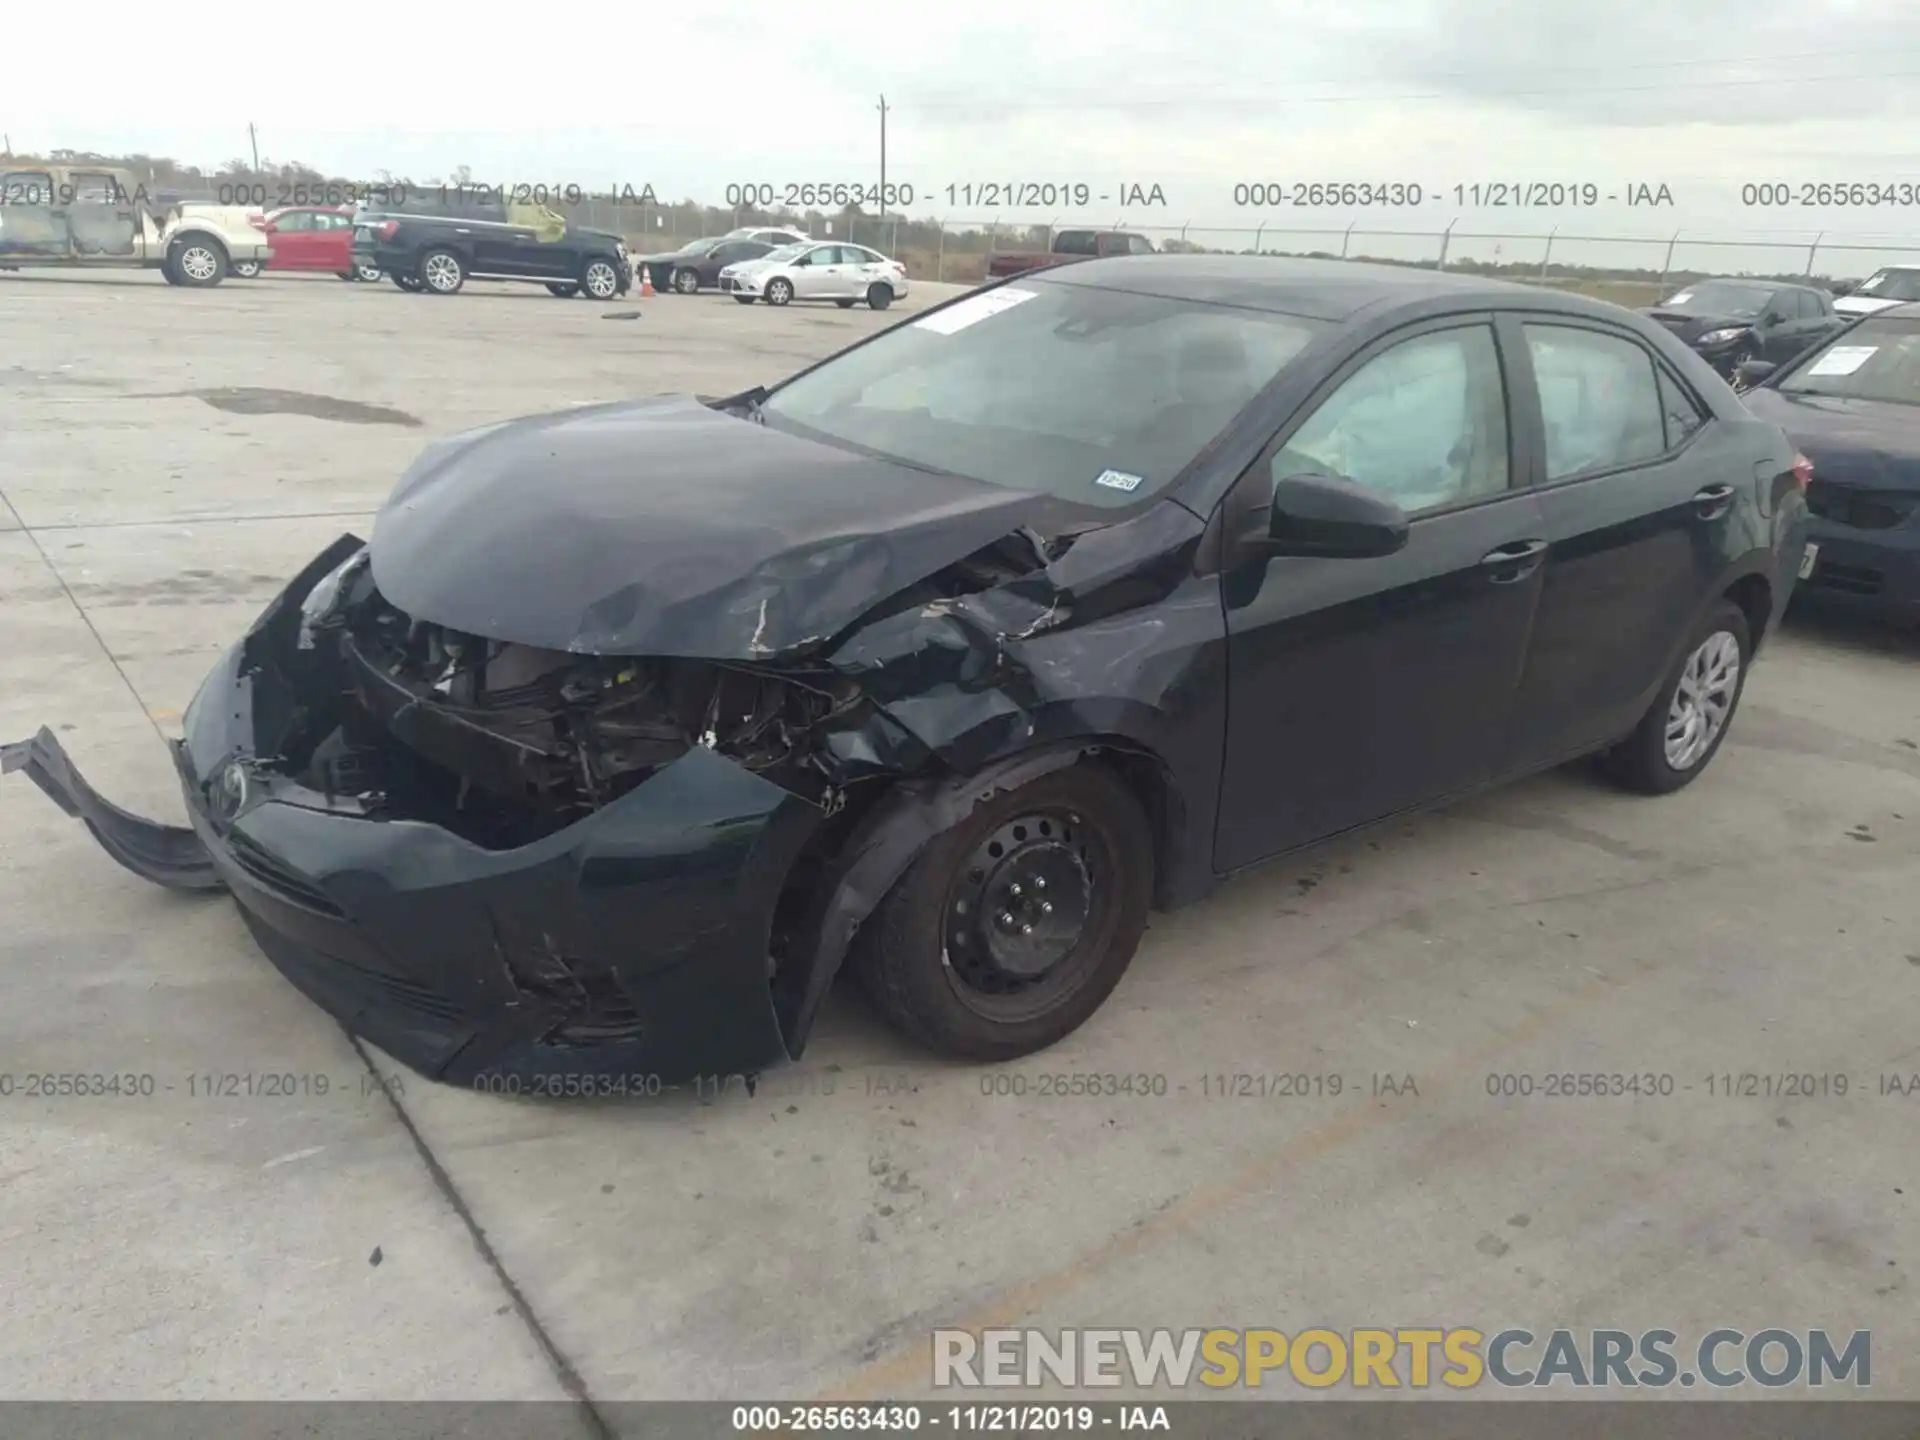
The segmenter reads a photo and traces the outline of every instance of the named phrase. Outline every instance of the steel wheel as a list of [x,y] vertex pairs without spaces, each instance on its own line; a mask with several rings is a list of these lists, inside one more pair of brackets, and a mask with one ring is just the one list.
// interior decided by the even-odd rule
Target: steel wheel
[[793,285],[785,278],[775,278],[766,286],[765,295],[766,302],[774,306],[785,306],[793,297]]
[[588,263],[582,274],[582,287],[588,295],[597,300],[611,299],[618,291],[618,276],[613,264],[604,260],[595,260]]
[[946,957],[949,979],[962,1003],[982,1016],[1003,1021],[1018,1020],[1047,1009],[1063,991],[1072,989],[1099,954],[1095,948],[1082,944],[1101,883],[1111,885],[1111,864],[1095,834],[1082,825],[1081,817],[1063,809],[1020,814],[996,828],[977,846],[952,881],[947,909]]
[[1668,713],[1663,748],[1667,764],[1677,772],[1684,772],[1696,766],[1725,728],[1738,692],[1741,669],[1741,645],[1732,633],[1722,630],[1710,634],[1687,658]]
[[434,251],[424,258],[421,267],[421,278],[427,288],[438,294],[453,294],[461,288],[464,280],[464,273],[458,258],[448,251]]
[[679,294],[690,295],[696,293],[700,287],[699,274],[690,268],[679,268],[674,272],[673,287]]

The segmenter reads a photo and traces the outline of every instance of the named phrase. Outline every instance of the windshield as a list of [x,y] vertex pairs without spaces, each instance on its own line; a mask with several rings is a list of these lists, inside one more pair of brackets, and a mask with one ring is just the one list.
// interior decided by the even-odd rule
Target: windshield
[[1877,299],[1905,301],[1920,301],[1920,269],[1883,269],[1861,284],[1854,293],[1872,296]]
[[1757,317],[1775,292],[1772,287],[1724,281],[1703,281],[1685,289],[1659,304],[1659,309],[1690,315],[1736,318]]
[[1920,404],[1920,319],[1896,319],[1872,317],[1853,327],[1779,382],[1777,389],[1785,393],[1842,397],[1913,405]]
[[1093,505],[1122,506],[1164,487],[1325,327],[1296,317],[1070,285],[1029,282],[972,295],[877,338],[776,389],[760,410],[767,423],[863,448],[907,463]]

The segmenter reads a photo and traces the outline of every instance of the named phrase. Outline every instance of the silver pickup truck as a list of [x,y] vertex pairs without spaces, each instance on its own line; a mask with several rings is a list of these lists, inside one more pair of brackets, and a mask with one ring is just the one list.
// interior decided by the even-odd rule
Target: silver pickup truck
[[256,212],[244,207],[185,203],[154,195],[127,170],[88,165],[41,165],[19,162],[0,172],[0,270],[32,266],[137,267],[158,269],[171,284],[198,287],[217,285],[240,263],[264,267],[272,254],[268,234],[253,222]]

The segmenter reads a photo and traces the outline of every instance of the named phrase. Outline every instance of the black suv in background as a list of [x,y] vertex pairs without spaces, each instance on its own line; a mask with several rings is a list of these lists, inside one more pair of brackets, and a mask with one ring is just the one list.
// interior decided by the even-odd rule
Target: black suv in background
[[1760,279],[1713,278],[1696,281],[1644,312],[1673,332],[1731,382],[1736,382],[1740,366],[1751,359],[1781,364],[1840,329],[1848,319],[1836,312],[1831,294],[1819,288]]
[[543,205],[433,196],[354,216],[353,264],[383,270],[402,290],[451,295],[459,291],[468,278],[543,282],[555,296],[585,295],[602,301],[626,293],[632,284],[632,265],[620,235],[579,226]]

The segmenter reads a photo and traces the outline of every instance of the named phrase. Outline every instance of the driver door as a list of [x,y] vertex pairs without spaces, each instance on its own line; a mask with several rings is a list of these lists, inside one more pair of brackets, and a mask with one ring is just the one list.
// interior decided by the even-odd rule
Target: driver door
[[136,255],[139,225],[133,197],[112,173],[76,170],[70,173],[67,200],[67,226],[73,253],[80,258],[129,258]]
[[[1485,783],[1500,773],[1508,755],[1508,732],[1542,579],[1546,529],[1535,498],[1518,485],[1530,466],[1515,433],[1492,319],[1453,317],[1394,332],[1349,361],[1278,434],[1224,502],[1229,530],[1222,582],[1228,630],[1228,721],[1214,868],[1235,868]],[[1305,471],[1332,474],[1379,491],[1410,515],[1410,539],[1399,553],[1372,559],[1275,556],[1262,549],[1275,481]]]

